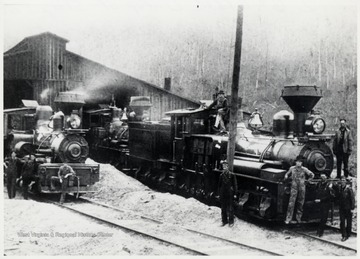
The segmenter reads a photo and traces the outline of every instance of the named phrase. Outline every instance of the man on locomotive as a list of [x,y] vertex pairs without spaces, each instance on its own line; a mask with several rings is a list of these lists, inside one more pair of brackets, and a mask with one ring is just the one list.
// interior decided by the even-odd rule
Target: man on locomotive
[[222,226],[225,226],[228,222],[230,227],[232,227],[234,223],[234,210],[233,206],[234,196],[237,192],[237,181],[235,175],[232,174],[228,169],[228,164],[226,160],[222,160],[220,163],[222,164],[223,170],[223,171],[220,176],[219,183],[219,191],[221,206]]
[[60,183],[61,185],[61,194],[60,203],[63,203],[65,200],[66,193],[66,189],[68,185],[69,181],[69,178],[72,176],[76,176],[76,174],[72,167],[66,164],[64,164],[59,168],[58,175],[59,176],[52,176],[51,179],[50,184],[51,182],[51,189],[53,192],[56,188],[55,187],[55,183]]
[[342,164],[344,164],[344,173],[345,177],[348,177],[349,173],[348,166],[349,157],[352,151],[352,147],[353,143],[352,135],[350,130],[346,125],[346,120],[341,118],[340,123],[340,128],[336,131],[335,136],[335,138],[333,142],[333,152],[336,156],[337,160],[337,178],[341,178],[341,172]]
[[223,90],[220,90],[217,94],[217,99],[207,108],[209,109],[216,108],[217,110],[217,114],[214,126],[217,128],[220,126],[220,132],[222,132],[226,131],[226,129],[224,119],[227,116],[229,108],[228,107],[228,102],[226,98],[225,99],[225,94]]
[[303,206],[305,198],[305,177],[308,176],[311,180],[314,176],[314,172],[313,174],[308,168],[302,166],[302,156],[298,155],[296,159],[296,163],[295,166],[292,166],[285,175],[286,180],[290,175],[292,178],[291,187],[291,191],[290,196],[285,223],[289,224],[293,217],[294,210],[295,206],[295,201],[297,205],[296,217],[296,221],[300,224],[303,212]]

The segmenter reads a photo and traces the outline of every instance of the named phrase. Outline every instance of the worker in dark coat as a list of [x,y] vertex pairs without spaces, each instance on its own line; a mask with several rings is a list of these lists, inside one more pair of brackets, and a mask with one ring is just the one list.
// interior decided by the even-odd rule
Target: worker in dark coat
[[223,90],[220,90],[217,95],[217,99],[208,107],[208,109],[212,109],[213,108],[217,109],[217,114],[214,126],[220,129],[220,132],[222,132],[226,131],[225,123],[224,121],[226,118],[229,110],[228,103],[227,99],[225,98],[225,94]]
[[314,201],[319,204],[320,208],[320,221],[319,226],[317,232],[317,234],[319,237],[323,236],[324,231],[330,209],[335,196],[335,195],[332,182],[327,181],[327,175],[323,174],[320,176],[321,180],[318,185],[317,199]]
[[346,125],[346,120],[341,118],[340,123],[340,128],[336,131],[335,136],[333,143],[333,152],[336,156],[337,160],[337,178],[341,178],[341,173],[342,163],[344,166],[344,173],[345,177],[348,177],[349,173],[348,164],[349,158],[351,154],[353,146],[353,140],[352,135],[350,130]]
[[352,228],[352,212],[355,208],[355,200],[354,193],[352,189],[350,181],[348,181],[343,175],[341,178],[340,185],[338,189],[339,204],[340,224],[340,228],[342,236],[342,237],[341,241],[345,241],[350,237]]
[[34,157],[30,155],[24,157],[24,163],[22,167],[22,171],[21,175],[22,179],[22,185],[23,195],[24,199],[28,199],[28,191],[30,183],[34,180],[35,170],[35,164]]
[[291,176],[292,178],[291,186],[291,190],[288,208],[285,223],[289,224],[293,217],[295,206],[295,202],[297,206],[296,219],[299,224],[302,218],[303,210],[303,206],[305,199],[305,188],[306,190],[305,181],[308,176],[311,180],[315,175],[307,168],[302,166],[302,157],[298,156],[296,159],[296,165],[291,167],[285,175],[285,179]]
[[233,208],[234,196],[236,195],[237,191],[237,181],[235,175],[228,170],[228,165],[227,161],[223,160],[221,162],[223,169],[223,171],[220,176],[219,183],[219,194],[220,196],[221,208],[222,226],[226,225],[228,222],[230,227],[232,227],[234,223],[234,206]]
[[7,160],[5,162],[6,174],[7,186],[7,190],[9,199],[13,199],[16,195],[16,181],[19,176],[20,178],[20,175],[18,175],[18,171],[21,167],[21,163],[17,157],[15,152],[12,152],[11,157]]
[[59,168],[58,172],[58,176],[52,176],[51,179],[51,190],[55,190],[55,183],[60,183],[61,187],[61,191],[60,203],[63,203],[65,200],[66,192],[68,185],[70,176],[76,176],[76,174],[72,167],[70,165],[64,164]]

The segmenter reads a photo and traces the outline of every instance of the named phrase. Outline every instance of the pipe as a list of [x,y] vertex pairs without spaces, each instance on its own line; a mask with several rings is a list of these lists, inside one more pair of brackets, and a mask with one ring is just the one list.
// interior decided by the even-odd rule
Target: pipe
[[248,175],[260,177],[260,173],[263,168],[266,164],[264,163],[250,161],[234,159],[234,166],[233,171],[236,173],[246,174]]

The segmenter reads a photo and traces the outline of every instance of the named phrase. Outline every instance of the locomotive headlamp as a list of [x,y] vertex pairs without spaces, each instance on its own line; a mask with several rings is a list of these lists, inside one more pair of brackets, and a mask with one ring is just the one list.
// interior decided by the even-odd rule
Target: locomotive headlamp
[[322,133],[325,129],[325,121],[323,119],[319,118],[318,120],[317,118],[313,124],[313,129],[315,133]]
[[325,123],[324,119],[319,116],[310,116],[305,122],[305,131],[317,134],[319,134],[323,133],[326,127],[326,123]]
[[80,116],[76,114],[72,114],[69,119],[69,123],[71,128],[73,129],[77,129],[79,128],[81,124],[81,120]]

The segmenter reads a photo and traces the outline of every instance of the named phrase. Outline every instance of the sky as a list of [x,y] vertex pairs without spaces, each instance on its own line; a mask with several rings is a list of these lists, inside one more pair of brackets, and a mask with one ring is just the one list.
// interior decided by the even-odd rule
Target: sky
[[[2,6],[3,16],[3,48],[5,52],[26,37],[49,31],[61,37],[68,39],[67,49],[80,55],[128,74],[136,76],[138,66],[133,61],[133,56],[146,58],[150,55],[155,55],[165,47],[175,40],[180,42],[190,34],[203,38],[205,42],[214,38],[214,34],[220,34],[230,41],[234,39],[238,1],[198,1],[194,0],[186,1],[103,1],[92,0],[88,1],[52,1],[40,0],[26,1],[5,1]],[[299,35],[294,42],[289,42],[289,51],[296,51],[300,50],[314,39],[315,32],[329,29],[320,17],[330,17],[340,24],[356,28],[357,13],[358,9],[355,5],[356,1],[348,1],[335,2],[323,1],[300,2],[288,1],[258,1],[244,2],[244,32],[243,41],[255,34],[266,34],[271,35],[270,49],[273,55],[281,54],[283,50],[276,48],[280,42],[286,40],[288,31],[286,28],[290,28]]]

